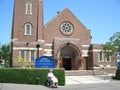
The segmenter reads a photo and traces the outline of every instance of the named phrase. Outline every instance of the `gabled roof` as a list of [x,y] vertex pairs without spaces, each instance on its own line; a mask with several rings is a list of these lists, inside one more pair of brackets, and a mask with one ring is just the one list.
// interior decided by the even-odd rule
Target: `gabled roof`
[[50,20],[46,25],[45,23],[45,27],[51,23],[53,21],[59,16],[63,13],[67,11],[71,14],[74,16],[72,17],[76,17],[75,18],[82,26],[86,28],[79,20],[68,8],[66,8],[60,12],[57,12],[57,15]]
[[57,18],[59,14],[60,14],[65,10],[62,11],[57,13],[57,15],[52,18],[49,22],[45,24],[45,27],[56,18]]

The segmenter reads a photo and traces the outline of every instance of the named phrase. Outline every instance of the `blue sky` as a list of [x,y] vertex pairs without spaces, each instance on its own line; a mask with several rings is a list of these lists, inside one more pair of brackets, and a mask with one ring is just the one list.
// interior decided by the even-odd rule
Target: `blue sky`
[[[78,18],[87,29],[91,30],[92,42],[90,43],[97,44],[102,44],[108,41],[109,39],[114,33],[119,32],[120,32],[120,0],[43,0],[44,8],[44,24],[45,24],[55,16],[57,11],[61,11],[65,8],[69,8],[74,15]],[[0,0],[0,36],[0,44],[5,44],[10,42],[10,38],[11,34],[12,24],[13,8],[14,0]]]

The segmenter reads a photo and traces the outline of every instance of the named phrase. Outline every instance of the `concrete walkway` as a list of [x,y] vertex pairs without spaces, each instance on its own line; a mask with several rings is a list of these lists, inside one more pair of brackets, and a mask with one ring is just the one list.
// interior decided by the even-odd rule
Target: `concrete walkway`
[[107,75],[108,76],[104,75],[99,75],[95,76],[66,76],[66,85],[75,84],[88,84],[101,83],[105,83],[111,81],[111,76]]
[[[64,86],[59,86],[58,88],[54,88],[54,90],[68,90],[68,88],[70,88],[70,86],[77,85],[78,89],[79,88],[80,85],[84,86],[82,85],[88,85],[100,83],[102,84],[105,83],[112,81],[111,80],[110,76],[66,76],[66,85]],[[0,83],[0,90],[49,90],[53,88],[49,88],[42,85],[33,85],[19,84],[14,84],[4,83]],[[73,90],[73,89],[69,89],[69,90]],[[76,88],[76,86],[74,87]],[[78,90],[76,89],[75,89],[76,90]]]

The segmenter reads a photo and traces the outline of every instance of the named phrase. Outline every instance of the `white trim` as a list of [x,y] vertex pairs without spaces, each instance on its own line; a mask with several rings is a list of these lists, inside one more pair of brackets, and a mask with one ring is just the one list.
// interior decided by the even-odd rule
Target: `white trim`
[[12,42],[15,44],[26,44],[28,42]]
[[90,45],[82,45],[82,47],[90,47]]
[[87,50],[82,50],[82,52],[90,52]]
[[[32,3],[28,2],[26,2],[26,9],[25,14],[33,15],[32,14]],[[30,5],[30,12],[28,12],[28,5]]]
[[18,38],[15,38],[11,39],[11,42],[14,42],[18,40]]
[[25,52],[25,56],[24,60],[26,61],[26,50]]
[[43,45],[47,46],[53,46],[53,44],[49,43],[47,43]]
[[100,63],[99,67],[102,68],[105,66],[101,64]]
[[76,38],[59,38],[55,37],[55,40],[61,42],[80,42],[80,39]]
[[29,51],[29,60],[27,61],[31,62],[31,51]]
[[47,54],[52,54],[52,52],[47,52]]
[[36,48],[32,48],[24,47],[13,47],[13,50],[38,50]]
[[111,67],[111,65],[106,65],[106,67]]
[[103,52],[103,50],[101,49],[91,49],[93,50],[89,50],[89,52]]
[[38,43],[42,43],[41,44],[45,43],[45,40],[41,39],[38,39]]
[[91,51],[96,52],[102,52],[104,50],[98,49],[94,49]]
[[103,67],[106,68],[118,68],[116,67],[110,66],[112,67]]
[[108,66],[104,67],[94,67],[94,69],[102,69],[100,68],[109,69],[114,69],[118,68],[113,66],[107,67]]
[[[25,30],[24,35],[29,35],[31,35],[32,27],[33,26],[29,23],[26,23],[25,26]],[[28,24],[30,28],[29,33],[29,34],[27,32],[27,28]]]
[[[24,47],[13,47],[13,50],[38,50],[36,48],[32,48]],[[42,48],[39,48],[39,50],[42,50]]]
[[31,42],[27,41],[21,42],[18,41],[13,43],[18,44],[26,44],[28,42],[30,44],[35,45],[40,43],[36,42]]
[[82,56],[84,57],[88,57],[88,52],[90,51],[86,50],[82,50]]
[[43,54],[46,56],[52,56],[52,54]]
[[48,52],[52,52],[54,50],[50,49],[44,49],[44,51]]
[[90,55],[82,55],[82,57],[88,57]]

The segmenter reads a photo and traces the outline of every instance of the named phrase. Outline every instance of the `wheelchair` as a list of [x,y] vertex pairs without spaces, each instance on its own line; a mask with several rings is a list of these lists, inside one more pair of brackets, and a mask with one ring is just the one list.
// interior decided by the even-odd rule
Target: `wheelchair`
[[56,77],[52,78],[48,78],[46,82],[46,86],[52,88],[58,88],[58,81]]

